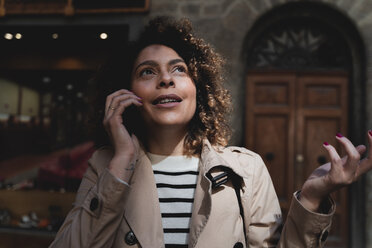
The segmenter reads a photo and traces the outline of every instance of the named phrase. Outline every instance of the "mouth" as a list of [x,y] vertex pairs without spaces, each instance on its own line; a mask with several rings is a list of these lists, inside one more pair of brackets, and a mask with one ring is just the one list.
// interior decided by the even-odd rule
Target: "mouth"
[[171,94],[167,95],[162,95],[156,98],[152,103],[154,105],[160,104],[164,104],[176,102],[180,102],[183,100],[180,97],[175,94]]

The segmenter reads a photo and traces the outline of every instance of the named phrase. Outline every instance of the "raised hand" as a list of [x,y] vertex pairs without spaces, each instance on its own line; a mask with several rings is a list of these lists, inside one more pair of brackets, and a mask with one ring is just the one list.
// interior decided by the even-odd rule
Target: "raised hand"
[[356,147],[352,144],[350,140],[340,134],[337,134],[336,139],[344,148],[347,154],[345,157],[341,158],[334,147],[326,142],[323,145],[328,152],[331,162],[325,164],[317,168],[310,176],[303,185],[300,197],[301,203],[308,209],[312,211],[317,211],[322,200],[326,198],[329,194],[344,186],[348,185],[354,182],[362,175],[372,169],[372,131],[370,130],[367,135],[368,137],[369,147],[368,156],[360,161],[361,155],[366,151],[366,147],[363,144]]
[[105,128],[109,136],[114,149],[114,156],[109,166],[111,173],[123,180],[128,182],[132,170],[134,169],[134,162],[137,158],[139,147],[138,141],[134,134],[130,135],[123,123],[123,115],[125,119],[125,109],[131,105],[142,106],[141,98],[140,98],[130,91],[123,89],[121,89],[107,96],[105,107],[105,114],[103,122]]

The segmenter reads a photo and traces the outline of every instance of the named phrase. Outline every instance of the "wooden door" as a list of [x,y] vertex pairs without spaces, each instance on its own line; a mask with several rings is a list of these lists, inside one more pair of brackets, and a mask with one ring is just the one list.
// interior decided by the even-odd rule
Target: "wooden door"
[[[325,141],[333,145],[342,153],[340,146],[336,143],[335,135],[339,132],[347,136],[347,115],[348,111],[347,92],[347,74],[328,74],[278,73],[251,73],[247,75],[246,122],[246,130],[245,141],[248,148],[260,154],[263,158],[270,173],[277,193],[284,217],[286,217],[290,204],[293,192],[300,189],[306,179],[314,169],[328,160],[326,151],[321,144]],[[326,247],[347,247],[348,237],[348,224],[347,191],[343,190],[333,196],[337,205],[337,209]]]

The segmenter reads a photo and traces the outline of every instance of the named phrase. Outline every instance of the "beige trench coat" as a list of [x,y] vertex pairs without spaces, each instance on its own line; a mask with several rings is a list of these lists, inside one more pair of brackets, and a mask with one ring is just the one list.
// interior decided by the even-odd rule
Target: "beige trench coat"
[[[330,200],[330,206],[329,214],[321,214],[309,212],[301,206],[296,197],[293,198],[287,220],[280,237],[281,221],[281,212],[276,194],[269,174],[261,158],[256,154],[243,148],[235,147],[222,148],[216,151],[206,140],[202,152],[199,166],[200,172],[195,193],[189,237],[189,247],[208,248],[275,247],[322,247],[329,231],[332,216],[335,210],[334,203]],[[104,148],[96,151],[89,162],[90,166],[85,175],[78,191],[75,204],[50,247],[102,247],[159,248],[164,247],[163,232],[157,190],[150,161],[143,151],[141,152],[129,187],[119,181],[106,169],[113,155],[112,149]],[[216,189],[212,189],[211,182],[206,176],[207,171],[216,176],[220,165],[230,168],[244,180],[241,196],[245,217],[246,233],[244,233],[243,224],[239,209],[237,196],[230,181]],[[245,245],[245,234],[249,244]]]

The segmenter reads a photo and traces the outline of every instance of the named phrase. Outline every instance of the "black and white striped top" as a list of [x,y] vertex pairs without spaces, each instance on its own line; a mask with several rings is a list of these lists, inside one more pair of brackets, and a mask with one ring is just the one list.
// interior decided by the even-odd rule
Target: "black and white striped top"
[[165,248],[187,247],[188,242],[188,238],[192,208],[198,173],[198,167],[199,159],[194,157],[190,158],[183,156],[166,156],[151,154],[148,155],[152,164],[158,193],[164,234]]

